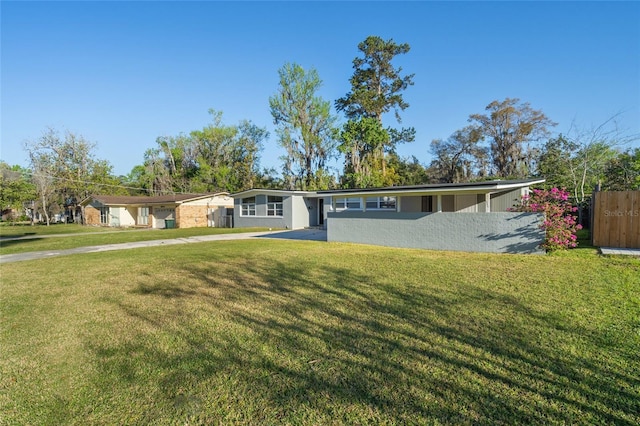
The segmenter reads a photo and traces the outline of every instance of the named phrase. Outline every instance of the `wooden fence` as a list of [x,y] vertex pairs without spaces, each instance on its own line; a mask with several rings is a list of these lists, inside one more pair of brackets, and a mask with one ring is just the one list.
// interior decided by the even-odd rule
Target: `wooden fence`
[[593,216],[591,229],[593,245],[600,247],[629,248],[640,248],[640,191],[629,191],[613,192],[595,192],[592,200],[593,204]]

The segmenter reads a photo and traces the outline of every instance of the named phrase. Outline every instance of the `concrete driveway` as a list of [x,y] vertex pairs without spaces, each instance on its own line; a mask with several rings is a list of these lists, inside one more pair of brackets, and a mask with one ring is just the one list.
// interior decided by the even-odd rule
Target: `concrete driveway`
[[286,231],[270,232],[264,235],[256,236],[259,238],[289,239],[294,240],[302,240],[323,241],[327,241],[327,234],[326,230],[316,229],[302,229],[300,230],[292,230]]
[[0,264],[22,261],[86,253],[90,253],[160,246],[218,241],[263,238],[319,241],[326,241],[326,231],[317,229],[305,229],[301,230],[275,231],[241,233],[198,236],[182,238],[134,242],[83,247],[61,250],[41,251],[2,255],[0,257]]

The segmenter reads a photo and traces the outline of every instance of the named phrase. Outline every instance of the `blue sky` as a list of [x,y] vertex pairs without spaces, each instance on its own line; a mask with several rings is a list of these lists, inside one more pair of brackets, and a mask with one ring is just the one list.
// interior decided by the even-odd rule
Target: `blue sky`
[[[415,84],[404,93],[410,106],[402,115],[404,126],[413,126],[417,133],[416,141],[398,148],[402,156],[415,155],[423,164],[430,161],[429,145],[432,139],[445,138],[466,125],[469,114],[482,113],[488,103],[508,97],[521,99],[559,123],[554,132],[566,133],[573,124],[588,129],[621,112],[617,122],[629,134],[640,134],[640,2],[174,2],[1,2],[1,101],[0,158],[10,164],[28,165],[22,142],[39,138],[47,126],[78,133],[97,144],[96,157],[110,161],[116,174],[127,174],[134,165],[142,163],[145,150],[156,146],[155,138],[191,132],[210,123],[209,108],[223,111],[224,124],[235,124],[247,118],[271,133],[262,153],[262,166],[280,167],[278,157],[285,152],[278,147],[267,99],[277,91],[277,70],[286,62],[296,62],[306,68],[315,67],[324,82],[320,95],[331,102],[347,93],[358,43],[371,35],[411,44],[411,51],[395,62],[408,73],[415,73]],[[385,124],[393,125],[393,116]]]

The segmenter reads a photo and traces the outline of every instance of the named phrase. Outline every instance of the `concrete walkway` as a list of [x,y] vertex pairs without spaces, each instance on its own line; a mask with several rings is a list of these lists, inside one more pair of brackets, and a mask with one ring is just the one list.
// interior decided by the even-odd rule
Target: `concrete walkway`
[[302,240],[326,241],[326,231],[315,229],[305,229],[303,230],[281,231],[274,231],[243,233],[224,234],[197,236],[182,238],[144,241],[83,247],[61,250],[41,251],[2,255],[0,257],[0,264],[69,255],[131,249],[149,247],[217,241],[234,240],[258,238],[268,238]]
[[635,256],[640,257],[640,249],[626,248],[615,248],[601,247],[600,250],[601,254],[606,255],[620,255]]

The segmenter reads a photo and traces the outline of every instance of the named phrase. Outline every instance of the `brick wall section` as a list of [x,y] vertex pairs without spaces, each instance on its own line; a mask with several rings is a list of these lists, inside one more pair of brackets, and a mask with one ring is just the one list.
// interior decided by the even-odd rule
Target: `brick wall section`
[[94,207],[89,205],[85,207],[85,220],[87,225],[101,225],[100,220],[100,211]]
[[207,216],[207,206],[189,205],[180,205],[176,210],[176,227],[181,228],[204,227],[208,227]]
[[475,252],[544,254],[539,245],[544,241],[544,232],[539,228],[543,215],[538,213],[405,213],[383,212],[346,212],[329,213],[327,221],[327,241],[349,242],[396,247]]

